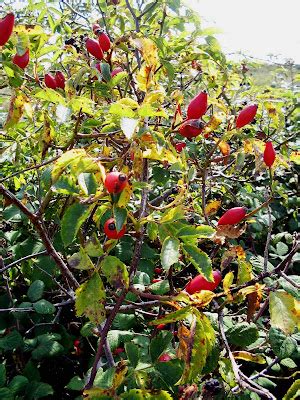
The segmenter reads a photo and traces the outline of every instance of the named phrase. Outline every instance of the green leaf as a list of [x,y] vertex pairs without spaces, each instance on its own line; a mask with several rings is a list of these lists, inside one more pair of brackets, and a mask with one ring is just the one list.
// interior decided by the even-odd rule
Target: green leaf
[[211,260],[210,259],[208,255],[197,247],[196,246],[183,243],[182,246],[183,250],[186,254],[187,258],[194,266],[198,271],[201,274],[209,281],[213,281],[212,268]]
[[137,365],[139,361],[139,349],[137,345],[131,342],[127,342],[125,345],[125,350],[129,361],[132,367],[135,368]]
[[38,344],[37,348],[32,351],[32,358],[36,360],[40,360],[44,358],[53,357],[57,356],[63,353],[64,352],[64,348],[60,343],[55,340],[52,339],[51,336],[47,335],[42,335],[38,337]]
[[156,362],[159,357],[162,353],[166,351],[172,340],[173,336],[171,332],[167,331],[161,331],[161,332],[151,340],[150,347],[150,354],[152,362]]
[[184,210],[182,206],[180,205],[165,212],[160,220],[160,224],[173,222],[184,218]]
[[282,330],[272,327],[271,328],[269,332],[269,341],[272,349],[276,355],[282,359],[290,357],[297,349],[297,344],[296,340],[291,337],[286,335]]
[[78,177],[78,183],[81,189],[84,193],[84,194],[88,196],[96,193],[98,186],[95,176],[93,173],[80,173]]
[[151,241],[157,240],[156,239],[158,235],[158,226],[157,224],[153,222],[149,222],[147,225],[147,234],[149,238],[150,242]]
[[116,229],[118,233],[123,227],[126,222],[127,218],[127,209],[122,207],[123,208],[114,206],[113,209],[113,213],[116,223]]
[[68,258],[68,263],[71,268],[73,268],[81,270],[86,270],[95,268],[93,263],[87,254],[85,250],[81,247],[79,252],[74,254]]
[[149,325],[154,325],[165,324],[183,320],[187,318],[187,316],[191,314],[192,308],[191,306],[187,306],[166,315],[165,317],[157,319],[153,321],[149,322]]
[[236,385],[235,376],[233,371],[231,362],[230,360],[225,358],[221,358],[219,361],[219,370],[220,374],[224,381],[225,382],[231,387],[233,387]]
[[108,256],[106,257],[105,257],[101,264],[101,270],[111,285],[117,288],[122,287],[128,287],[129,283],[129,277],[127,269],[125,264],[118,259],[117,257],[112,256]]
[[1,363],[3,364],[0,364],[0,387],[3,387],[6,383],[6,368],[5,364]]
[[77,391],[81,391],[84,387],[85,383],[83,379],[78,376],[74,376],[65,387],[67,389]]
[[48,384],[43,382],[41,382],[31,381],[33,382],[29,382],[29,383],[26,390],[26,399],[31,400],[36,400],[46,396],[53,395],[54,392],[52,387]]
[[243,323],[238,323],[233,326],[226,331],[226,335],[229,342],[234,345],[244,347],[249,345],[257,340],[259,335],[258,330],[255,324],[251,323],[249,324],[245,322],[241,322]]
[[291,386],[288,390],[286,394],[284,395],[283,400],[295,400],[299,398],[300,394],[300,379],[298,379],[293,382]]
[[116,75],[108,82],[108,86],[111,88],[115,87],[116,86],[121,83],[122,80],[126,77],[127,77],[127,72],[123,71],[124,72],[121,72]]
[[[278,282],[283,289],[288,293],[294,297],[295,299],[299,301],[300,299],[300,293],[299,289],[286,280],[284,277],[280,277],[278,281]],[[296,275],[289,275],[289,279],[296,283],[296,284],[300,285],[300,276]]]
[[87,218],[89,214],[90,209],[86,206],[79,203],[75,203],[69,207],[65,213],[62,219],[61,224],[61,235],[64,245],[67,246],[71,244],[75,238],[79,229],[83,223]]
[[9,382],[8,387],[15,395],[20,393],[24,392],[25,389],[29,381],[28,380],[25,376],[21,375],[15,375],[12,380]]
[[163,390],[156,390],[136,389],[132,389],[120,395],[122,399],[135,400],[172,400],[172,397],[167,391]]
[[269,307],[270,313],[270,322],[272,327],[278,328],[287,334],[293,333],[295,329],[299,323],[299,318],[297,317],[297,313],[295,309],[295,301],[294,297],[282,290],[278,290],[275,292],[271,292],[270,295]]
[[39,314],[52,314],[55,312],[55,308],[53,304],[48,301],[44,299],[42,299],[32,304],[35,311]]
[[4,399],[7,400],[14,400],[15,398],[14,393],[8,388],[0,388],[0,398],[4,400]]
[[36,98],[57,104],[66,105],[66,102],[62,95],[60,94],[56,91],[53,89],[47,88],[37,92],[35,95]]
[[155,294],[163,295],[163,294],[167,293],[170,289],[170,288],[168,280],[162,280],[162,281],[154,283],[153,284],[149,286],[149,290]]
[[111,77],[110,67],[109,64],[105,63],[101,63],[100,66],[101,73],[105,81],[110,81]]
[[45,285],[43,281],[39,280],[35,280],[30,286],[27,292],[27,295],[32,302],[39,300],[42,297],[44,290]]
[[92,322],[99,324],[104,321],[105,317],[105,302],[106,296],[104,286],[99,274],[96,271],[89,280],[80,285],[80,287],[76,289],[76,299],[75,301],[76,315],[79,316],[85,315]]
[[162,267],[167,271],[168,271],[170,267],[174,264],[178,262],[179,256],[179,249],[180,243],[178,239],[167,237],[164,241],[162,247],[161,253],[160,255]]
[[252,266],[250,263],[250,262],[238,259],[238,270],[237,285],[240,285],[252,279]]
[[23,340],[21,334],[16,330],[14,330],[2,338],[0,338],[0,349],[4,350],[5,351],[10,351],[14,350],[23,346]]
[[91,237],[89,238],[84,247],[84,249],[89,256],[92,257],[100,257],[103,253],[102,245],[101,244],[97,237],[96,233],[93,233]]
[[184,240],[189,240],[192,238],[200,239],[201,238],[210,238],[214,235],[215,231],[216,230],[211,227],[206,225],[201,225],[196,227],[191,225],[187,225],[180,229],[178,233],[178,237],[182,238]]
[[134,337],[135,336],[134,332],[130,331],[118,330],[113,330],[115,329],[111,330],[110,330],[107,336],[108,342],[112,350],[116,349],[118,347],[126,342],[131,341]]

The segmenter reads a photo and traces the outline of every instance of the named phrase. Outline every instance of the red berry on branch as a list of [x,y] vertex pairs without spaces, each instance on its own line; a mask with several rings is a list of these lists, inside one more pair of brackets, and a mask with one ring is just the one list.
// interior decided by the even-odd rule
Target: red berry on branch
[[55,79],[57,87],[61,88],[62,89],[66,88],[65,87],[65,78],[62,72],[61,71],[57,71],[55,75]]
[[166,354],[163,354],[158,358],[159,362],[167,362],[171,360],[172,360],[172,359],[169,354],[165,353]]
[[44,82],[46,86],[47,87],[52,89],[56,89],[57,87],[57,83],[54,77],[50,74],[45,74],[44,81]]
[[125,224],[119,232],[116,230],[116,226],[115,219],[113,218],[111,218],[107,220],[104,225],[104,231],[108,238],[111,239],[119,239],[125,235],[126,229]]
[[272,166],[274,162],[276,157],[276,153],[273,146],[272,142],[268,141],[270,142],[266,142],[263,158],[264,158],[264,161],[267,166],[270,167]]
[[8,13],[4,18],[0,20],[0,46],[3,46],[9,39],[12,33],[14,25],[14,22],[15,18],[13,13]]
[[246,107],[242,110],[240,112],[236,120],[236,126],[237,128],[241,128],[246,125],[253,121],[257,112],[258,106],[257,104],[253,104]]
[[234,207],[225,212],[218,222],[218,225],[233,225],[237,224],[246,217],[246,209],[243,207]]
[[123,173],[119,172],[111,172],[106,175],[106,179],[105,180],[104,185],[108,192],[116,194],[121,192],[126,186],[128,181],[127,175]]
[[203,123],[197,119],[192,119],[182,122],[184,123],[180,126],[179,131],[178,133],[182,136],[190,139],[199,135],[200,135],[203,130],[204,126],[204,123]]
[[98,37],[99,44],[103,52],[104,51],[108,51],[110,49],[111,43],[109,37],[103,32],[101,32]]
[[154,269],[154,272],[157,274],[161,274],[163,270],[161,270],[163,269],[158,267]]
[[27,66],[29,62],[29,49],[27,48],[25,52],[21,55],[15,54],[12,60],[13,63],[18,66],[22,69],[25,69]]
[[102,60],[104,56],[101,48],[98,41],[90,38],[89,37],[86,41],[86,48],[89,53],[95,57],[100,60]]
[[157,283],[162,281],[162,279],[156,278],[158,279],[154,279],[153,278],[152,283]]
[[190,293],[188,294],[193,294],[202,290],[208,290],[213,291],[220,283],[222,279],[222,276],[220,271],[216,270],[214,271],[213,272],[213,277],[214,281],[212,282],[207,281],[202,275],[198,275],[189,282],[185,288],[186,292]]
[[158,329],[156,330],[162,330],[166,328],[166,324],[158,324],[156,328]]
[[178,153],[179,153],[186,147],[186,143],[184,142],[178,142],[175,144],[175,148]]
[[126,352],[125,351],[125,349],[121,347],[117,347],[119,348],[116,348],[113,352],[114,355],[118,355],[118,354]]
[[207,109],[207,98],[208,98],[207,94],[205,91],[201,92],[196,96],[192,99],[188,106],[187,113],[187,119],[198,119],[200,118],[206,113]]

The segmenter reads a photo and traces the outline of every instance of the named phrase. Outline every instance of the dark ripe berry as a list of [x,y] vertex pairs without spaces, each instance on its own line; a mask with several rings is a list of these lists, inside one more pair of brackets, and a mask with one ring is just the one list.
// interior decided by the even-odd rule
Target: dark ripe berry
[[183,122],[179,129],[179,134],[184,137],[189,138],[189,139],[197,136],[201,134],[203,130],[204,126],[204,124],[197,119],[191,119]]
[[69,38],[71,39],[66,39],[65,42],[66,45],[74,45],[76,41],[74,38]]
[[57,87],[63,89],[65,88],[65,78],[62,72],[61,71],[57,71],[55,75],[55,79]]
[[207,98],[208,98],[207,94],[205,91],[201,92],[196,96],[192,99],[188,106],[187,113],[187,119],[198,119],[200,118],[206,113],[207,109]]
[[0,20],[0,46],[3,46],[9,39],[12,33],[14,25],[14,22],[15,18],[13,13],[8,13],[4,18]]
[[263,157],[264,159],[264,161],[267,166],[270,167],[272,166],[274,162],[276,157],[276,153],[273,146],[272,142],[269,141],[267,142],[266,143]]
[[179,193],[179,189],[178,186],[176,186],[172,188],[172,194],[178,194]]
[[115,219],[113,218],[111,218],[107,220],[104,225],[104,231],[108,238],[111,239],[119,239],[125,235],[126,229],[125,224],[119,232],[117,232],[116,228]]
[[172,359],[169,354],[165,353],[166,354],[162,354],[159,358],[159,360],[158,358],[159,362],[167,362],[171,360]]
[[246,125],[252,122],[257,112],[258,106],[257,104],[252,104],[254,105],[250,105],[241,110],[236,120],[236,126],[237,128],[241,128]]
[[210,393],[211,394],[217,394],[222,388],[222,386],[220,382],[216,379],[209,379],[204,385],[203,390]]
[[167,204],[169,204],[173,202],[174,200],[174,198],[170,196],[168,197],[167,197],[165,201],[166,201]]
[[86,48],[89,53],[95,57],[100,60],[102,60],[104,56],[101,48],[98,41],[90,38],[89,37],[86,41]]
[[120,67],[115,68],[113,71],[112,69],[111,76],[112,77],[113,77],[121,72],[123,72],[123,69]]
[[55,78],[50,74],[45,74],[44,81],[44,82],[46,86],[47,87],[52,89],[56,89],[57,88],[57,84]]
[[188,221],[190,224],[194,224],[195,222],[195,221],[194,217],[190,217],[189,219],[188,217]]
[[237,224],[241,221],[243,220],[246,215],[246,209],[243,207],[234,207],[225,212],[218,222],[218,225],[233,225]]
[[175,144],[175,148],[178,153],[179,153],[186,147],[186,143],[184,142],[178,142]]
[[29,49],[27,48],[25,52],[21,55],[15,54],[12,60],[13,63],[18,66],[22,69],[25,69],[27,66],[29,62],[30,57],[29,56]]
[[105,52],[109,50],[111,45],[109,37],[103,32],[101,32],[98,37],[99,44],[103,52],[104,50]]
[[125,187],[127,185],[128,179],[126,175],[122,173],[118,172],[111,172],[106,175],[106,179],[105,180],[104,185],[108,192],[116,194],[121,192]]
[[208,290],[213,291],[220,283],[222,279],[222,276],[220,271],[216,270],[214,271],[213,272],[213,277],[214,281],[212,282],[207,281],[202,275],[199,275],[194,278],[189,282],[185,288],[186,292],[190,293],[188,294],[193,294],[202,290]]

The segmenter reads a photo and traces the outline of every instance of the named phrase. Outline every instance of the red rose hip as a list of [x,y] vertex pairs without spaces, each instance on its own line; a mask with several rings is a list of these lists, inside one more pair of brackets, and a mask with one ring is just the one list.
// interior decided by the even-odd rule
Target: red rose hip
[[220,283],[222,279],[222,276],[220,271],[216,270],[214,271],[213,272],[213,277],[214,281],[212,282],[207,281],[202,275],[198,275],[189,282],[185,288],[186,292],[190,293],[188,294],[193,294],[202,290],[208,290],[213,291]]
[[240,112],[236,120],[236,126],[237,128],[241,128],[246,125],[253,121],[257,112],[258,106],[257,104],[253,104],[246,107],[242,110]]
[[179,133],[180,135],[189,139],[196,137],[202,133],[204,126],[204,124],[197,119],[191,119],[183,122],[179,129]]
[[225,212],[218,222],[218,225],[233,225],[237,224],[246,217],[246,209],[243,207],[234,207]]
[[198,119],[200,118],[206,113],[207,109],[207,94],[205,91],[201,92],[196,96],[192,99],[188,106],[187,113],[187,119]]
[[106,175],[106,179],[105,180],[104,185],[108,192],[111,193],[115,194],[119,193],[124,189],[127,184],[128,180],[127,175],[124,174],[119,172],[111,172]]
[[116,227],[115,219],[113,218],[111,218],[107,220],[104,225],[104,231],[108,238],[111,239],[119,239],[125,235],[126,229],[125,224],[119,232],[117,232]]
[[182,142],[178,142],[175,144],[175,148],[178,153],[179,153],[186,147],[186,143]]
[[21,55],[15,54],[12,60],[13,63],[18,66],[22,69],[25,69],[27,66],[29,62],[29,49],[25,49],[27,50]]
[[57,87],[57,83],[54,77],[50,74],[45,74],[44,81],[44,82],[46,86],[47,87],[52,89],[56,89]]
[[98,37],[99,44],[103,52],[104,50],[105,52],[109,50],[111,45],[109,37],[103,32],[101,32]]
[[12,33],[14,25],[14,22],[15,18],[13,13],[8,13],[4,18],[0,20],[0,46],[3,46],[9,39]]
[[89,37],[86,41],[86,48],[89,53],[98,59],[101,60],[103,59],[103,52],[100,46],[98,41],[90,38]]
[[65,79],[64,75],[61,71],[57,71],[55,75],[55,81],[58,88],[64,89],[65,87]]
[[172,359],[169,354],[165,353],[163,354],[158,358],[159,362],[167,362],[171,360]]
[[276,153],[273,146],[272,142],[268,141],[270,142],[266,142],[263,158],[264,158],[264,161],[267,166],[270,167],[272,166],[274,162],[276,157]]

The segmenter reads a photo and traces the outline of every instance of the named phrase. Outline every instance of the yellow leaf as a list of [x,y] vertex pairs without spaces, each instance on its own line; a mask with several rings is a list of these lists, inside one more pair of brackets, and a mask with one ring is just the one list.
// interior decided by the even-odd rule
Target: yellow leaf
[[270,313],[270,320],[271,326],[280,329],[287,334],[292,334],[295,330],[295,328],[300,326],[300,317],[299,302],[293,296],[286,292],[282,290],[278,290],[275,292],[271,292],[270,295],[269,309]]
[[117,365],[116,367],[115,374],[113,378],[112,388],[115,389],[117,389],[123,382],[125,378],[126,374],[128,370],[127,363],[125,360],[121,360]]
[[239,359],[256,363],[261,364],[265,364],[266,362],[266,361],[262,356],[258,355],[252,354],[246,351],[235,351],[232,353],[235,359]]
[[212,215],[216,213],[220,207],[222,203],[218,200],[210,200],[206,206],[205,209],[205,214],[208,215]]
[[8,129],[12,127],[18,123],[21,118],[23,114],[25,99],[26,101],[26,96],[20,92],[17,94],[12,96],[10,101],[9,110],[6,121],[4,125],[4,129]]
[[159,60],[157,47],[155,43],[150,39],[146,38],[137,38],[133,40],[134,45],[138,48],[142,55],[145,61],[148,66],[155,66],[158,64]]
[[176,155],[174,155],[171,151],[164,148],[163,147],[159,149],[154,145],[151,145],[147,150],[143,152],[143,157],[145,158],[162,161],[166,161],[172,164],[179,161],[179,160]]
[[205,127],[203,132],[205,137],[208,137],[210,133],[212,133],[222,122],[224,118],[224,113],[220,113],[218,114],[214,114],[208,122]]
[[213,299],[215,297],[215,293],[211,292],[213,291],[206,290],[202,290],[199,292],[197,292],[190,296],[192,300],[192,304],[199,308],[202,308],[209,304]]
[[234,275],[232,271],[229,271],[225,276],[223,280],[223,288],[228,300],[231,301],[233,300],[233,297],[230,292],[230,287],[232,284],[234,279]]
[[300,151],[293,151],[290,155],[290,161],[296,163],[294,164],[300,165]]
[[124,189],[123,189],[121,193],[118,201],[117,204],[118,207],[125,207],[128,203],[130,200],[130,199],[132,192],[132,186],[129,184],[127,184]]

